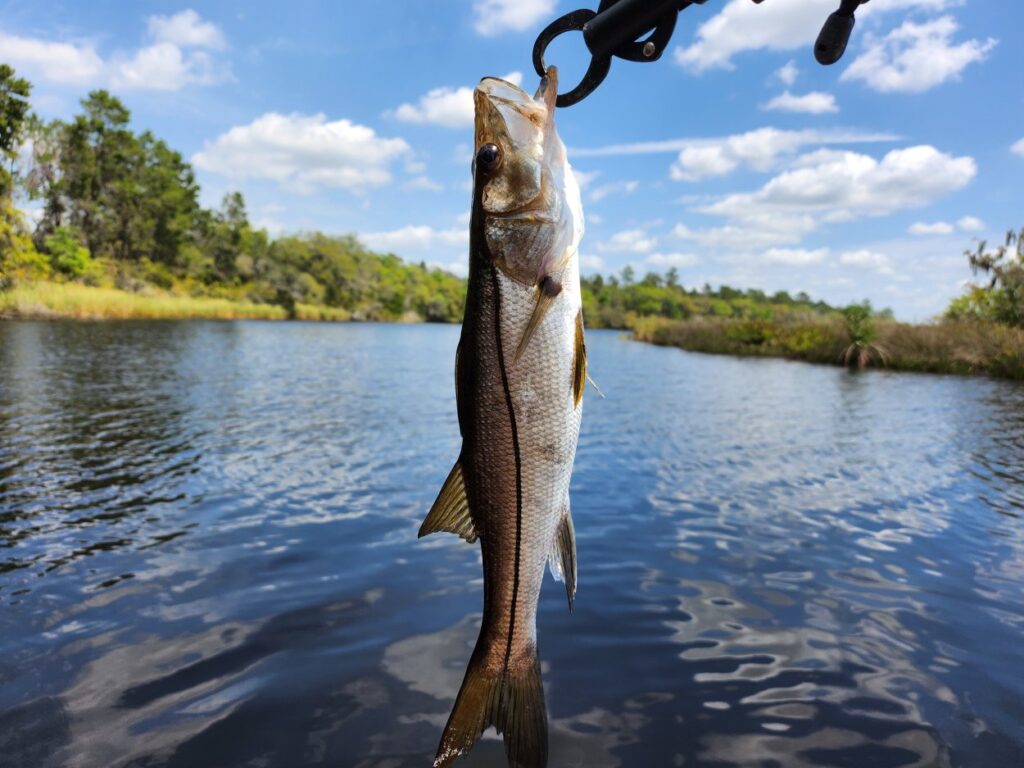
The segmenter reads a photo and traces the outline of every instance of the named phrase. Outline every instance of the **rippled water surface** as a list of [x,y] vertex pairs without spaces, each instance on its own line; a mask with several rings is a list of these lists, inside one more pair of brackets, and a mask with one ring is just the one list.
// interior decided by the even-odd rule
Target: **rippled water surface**
[[[428,766],[475,640],[481,599],[479,549],[448,535],[417,541],[416,530],[459,450],[451,372],[457,327],[195,323],[0,323],[0,765],[30,767]],[[549,710],[552,766],[844,766],[1024,766],[1024,387],[994,381],[845,371],[785,362],[702,356],[628,342],[612,332],[588,334],[592,372],[607,398],[588,393],[572,493],[581,567],[576,612],[568,614],[562,586],[547,582],[538,617]],[[478,743],[466,766],[503,765],[500,740]]]

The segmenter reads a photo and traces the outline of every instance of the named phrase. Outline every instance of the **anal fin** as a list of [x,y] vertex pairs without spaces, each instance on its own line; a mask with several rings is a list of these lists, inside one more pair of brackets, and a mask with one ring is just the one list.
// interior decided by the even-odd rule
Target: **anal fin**
[[418,535],[421,538],[429,534],[440,531],[453,533],[471,543],[477,541],[478,535],[470,513],[463,473],[460,460],[455,463],[430,511],[420,527]]
[[575,533],[570,511],[567,503],[565,512],[558,526],[552,548],[549,554],[549,565],[552,575],[556,580],[565,582],[566,590],[570,611],[572,610],[576,590],[577,576]]

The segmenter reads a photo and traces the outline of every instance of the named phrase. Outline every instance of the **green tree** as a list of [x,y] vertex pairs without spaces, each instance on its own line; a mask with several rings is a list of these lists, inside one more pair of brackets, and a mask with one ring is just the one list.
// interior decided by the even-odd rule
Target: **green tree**
[[13,68],[6,64],[0,64],[0,160],[4,161],[0,169],[0,198],[10,201],[13,191],[13,164],[18,155],[26,119],[28,115],[31,86],[27,80],[17,77]]

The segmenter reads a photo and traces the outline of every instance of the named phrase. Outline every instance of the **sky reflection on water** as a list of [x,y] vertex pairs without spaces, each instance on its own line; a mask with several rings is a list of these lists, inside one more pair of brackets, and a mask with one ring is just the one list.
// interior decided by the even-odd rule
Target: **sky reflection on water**
[[[329,765],[387,768],[428,765],[477,633],[481,583],[478,549],[449,536],[416,541],[416,529],[459,449],[451,375],[457,328],[247,323],[9,323],[0,325],[0,751],[15,767]],[[550,719],[552,766],[1007,766],[1024,764],[1024,387],[992,381],[837,370],[778,361],[699,356],[627,342],[612,332],[589,333],[592,373],[607,397],[588,395],[572,493],[580,556],[580,593],[571,616],[557,587],[546,585],[538,617]],[[501,759],[501,742],[483,740],[463,764],[483,767]]]

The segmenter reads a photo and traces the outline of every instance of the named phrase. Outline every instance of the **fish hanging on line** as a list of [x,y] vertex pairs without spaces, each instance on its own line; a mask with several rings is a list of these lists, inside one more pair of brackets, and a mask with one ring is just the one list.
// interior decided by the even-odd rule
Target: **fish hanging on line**
[[484,78],[475,90],[475,153],[467,302],[455,367],[458,418],[463,441],[461,452],[418,534],[446,531],[481,544],[484,581],[483,625],[433,764],[442,768],[469,750],[490,725],[502,733],[509,764],[518,768],[542,768],[547,763],[548,733],[536,633],[537,607],[546,561],[557,579],[564,581],[571,610],[576,588],[576,548],[568,495],[580,424],[586,371],[578,250],[584,227],[580,191],[554,124],[557,70],[550,66],[534,97],[513,84],[494,78]]

